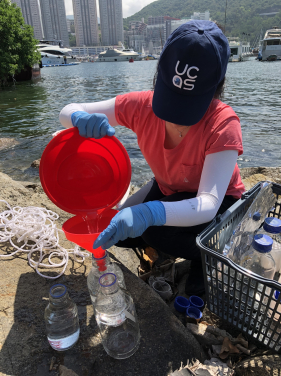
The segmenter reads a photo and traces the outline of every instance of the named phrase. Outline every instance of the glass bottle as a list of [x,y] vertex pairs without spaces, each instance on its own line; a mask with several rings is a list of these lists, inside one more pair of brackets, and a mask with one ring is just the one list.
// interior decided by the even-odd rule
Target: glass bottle
[[255,235],[251,246],[248,251],[243,254],[241,259],[239,265],[248,270],[259,275],[264,278],[273,279],[275,272],[275,268],[276,268],[274,260],[271,254],[272,246],[274,241],[268,235],[260,234]]
[[276,265],[276,271],[280,273],[281,265],[281,220],[277,218],[273,217],[269,217],[265,219],[263,226],[257,233],[258,234],[265,234],[271,237],[273,241],[273,243],[271,253]]
[[116,263],[112,263],[108,254],[106,250],[104,257],[100,258],[96,258],[92,254],[92,267],[88,275],[87,280],[87,284],[91,299],[93,306],[94,304],[100,287],[99,280],[100,276],[106,273],[114,273],[117,277],[118,283],[121,288],[126,289],[123,272],[120,267]]
[[100,289],[95,304],[95,315],[102,339],[102,341],[105,351],[111,356],[116,359],[124,359],[133,355],[139,347],[140,337],[139,327],[134,304],[130,294],[126,291],[119,288],[118,282],[115,273],[106,273],[100,277],[99,281],[100,285]]
[[50,288],[49,299],[49,303],[46,308],[44,316],[48,340],[51,347],[58,351],[65,351],[72,347],[78,340],[80,332],[78,313],[78,310],[76,305],[69,297],[66,286],[62,284],[56,284]]

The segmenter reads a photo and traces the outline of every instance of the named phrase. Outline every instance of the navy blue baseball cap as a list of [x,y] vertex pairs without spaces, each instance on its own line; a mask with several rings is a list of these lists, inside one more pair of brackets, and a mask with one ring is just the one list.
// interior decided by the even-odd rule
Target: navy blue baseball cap
[[219,83],[224,79],[230,54],[229,42],[219,27],[213,22],[205,20],[191,20],[177,28],[168,38],[159,59],[158,72],[153,98],[152,105],[153,110],[156,116],[164,120],[175,124],[188,126],[196,124],[202,119],[208,108],[212,100]]

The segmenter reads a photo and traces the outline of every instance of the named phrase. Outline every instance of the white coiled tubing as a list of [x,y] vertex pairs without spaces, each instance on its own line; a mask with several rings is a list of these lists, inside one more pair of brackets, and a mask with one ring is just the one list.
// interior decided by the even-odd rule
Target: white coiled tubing
[[[35,269],[38,274],[44,278],[53,279],[59,278],[65,271],[67,266],[70,254],[73,254],[73,257],[76,262],[83,263],[86,257],[89,257],[89,253],[80,251],[79,245],[75,245],[74,249],[66,249],[59,245],[59,232],[64,232],[58,229],[53,221],[59,218],[58,214],[44,208],[29,206],[31,207],[21,207],[17,206],[12,208],[4,199],[0,201],[5,203],[8,209],[0,213],[0,242],[8,242],[15,248],[14,252],[4,255],[0,253],[0,258],[7,258],[15,255],[19,252],[23,252],[28,253],[28,261],[30,266]],[[62,268],[64,269],[56,276],[48,276],[40,273],[39,268]],[[52,257],[58,257],[63,260],[58,263],[52,261]],[[38,260],[36,261],[31,257],[36,251]],[[48,263],[42,262],[47,256]],[[16,243],[21,244],[19,247]]]

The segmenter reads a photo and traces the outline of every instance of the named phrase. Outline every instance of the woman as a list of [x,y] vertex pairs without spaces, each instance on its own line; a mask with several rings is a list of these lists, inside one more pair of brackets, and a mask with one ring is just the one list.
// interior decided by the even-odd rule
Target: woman
[[195,242],[196,237],[218,213],[222,213],[241,197],[244,190],[237,164],[237,156],[243,153],[241,129],[239,119],[233,110],[218,99],[222,91],[230,51],[227,39],[217,25],[210,21],[193,21],[183,24],[170,35],[160,56],[155,87],[153,92],[136,92],[120,95],[110,100],[97,103],[68,105],[61,111],[60,120],[64,127],[77,126],[81,136],[98,138],[114,135],[115,131],[112,126],[122,125],[136,132],[139,146],[155,177],[137,193],[129,198],[107,228],[100,235],[94,243],[94,248],[101,246],[105,249],[115,244],[119,246],[134,246],[146,244],[161,252],[191,260],[191,271],[187,279],[185,292],[189,295],[204,293],[203,273],[200,254]]

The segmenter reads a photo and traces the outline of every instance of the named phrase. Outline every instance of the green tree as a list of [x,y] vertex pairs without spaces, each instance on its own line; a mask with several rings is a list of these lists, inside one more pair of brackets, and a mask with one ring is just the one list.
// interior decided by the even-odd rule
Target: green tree
[[36,46],[38,42],[33,36],[33,28],[25,23],[24,19],[21,12],[21,9],[14,4],[10,4],[10,0],[1,0],[0,5],[0,82],[4,83],[8,77],[20,72],[25,68],[33,66],[33,64],[39,62],[41,58]]

